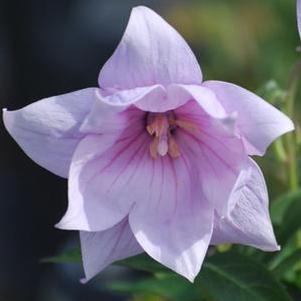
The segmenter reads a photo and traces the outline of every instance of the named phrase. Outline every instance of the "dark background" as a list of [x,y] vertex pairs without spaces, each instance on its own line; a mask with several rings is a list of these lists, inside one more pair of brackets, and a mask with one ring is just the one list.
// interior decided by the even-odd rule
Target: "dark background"
[[[131,7],[141,4],[146,5],[156,10],[180,32],[190,44],[201,64],[206,79],[216,79],[232,81],[255,91],[271,79],[275,80],[285,87],[289,69],[297,57],[295,49],[299,42],[296,26],[295,13],[295,1],[269,0],[246,1],[242,0],[165,1],[95,0],[45,0],[8,1],[0,0],[0,105],[11,110],[20,108],[42,98],[97,85],[97,79],[100,68],[112,53],[120,39],[127,22]],[[115,277],[132,277],[129,271],[112,268],[108,270],[99,278],[84,286],[77,282],[82,275],[81,266],[41,264],[39,259],[56,254],[77,243],[77,234],[54,229],[53,225],[59,221],[67,206],[67,182],[42,169],[25,156],[6,132],[1,123],[0,136],[1,155],[0,160],[0,301],[93,300],[125,300],[125,296],[118,297],[101,290],[106,283]]]

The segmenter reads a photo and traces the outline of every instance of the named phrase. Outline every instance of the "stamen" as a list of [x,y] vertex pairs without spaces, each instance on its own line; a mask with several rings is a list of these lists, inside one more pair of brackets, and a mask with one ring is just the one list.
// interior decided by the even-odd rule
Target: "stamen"
[[198,130],[198,126],[194,123],[187,120],[180,119],[176,119],[176,115],[172,111],[164,113],[148,113],[147,120],[146,130],[153,138],[153,139],[150,145],[150,154],[152,158],[157,159],[158,155],[163,156],[168,155],[173,158],[178,158],[181,154],[180,149],[173,135],[178,128],[182,128],[190,132],[194,133]]
[[154,136],[153,140],[150,146],[150,151],[151,155],[153,158],[157,158],[157,155],[164,156],[167,154],[168,150],[168,137],[169,125],[168,120],[165,114],[159,113],[149,113],[147,119],[147,124],[146,128],[148,133],[152,136]]
[[181,120],[183,119],[179,120],[175,120],[175,124],[181,128],[182,128],[190,132],[195,134],[195,133],[200,130],[199,129],[197,125],[196,124],[186,120]]
[[151,112],[148,116],[148,124],[146,128],[149,134],[151,135],[155,134],[156,137],[158,137],[163,134],[163,132],[167,130],[169,125],[166,116],[163,114],[157,114],[153,113],[152,115]]
[[150,146],[150,154],[152,158],[157,159],[157,151],[159,142],[159,138],[155,137],[151,143]]
[[169,138],[168,149],[168,153],[172,158],[176,158],[180,156],[181,155],[180,150],[178,144],[177,144],[175,139],[171,136]]

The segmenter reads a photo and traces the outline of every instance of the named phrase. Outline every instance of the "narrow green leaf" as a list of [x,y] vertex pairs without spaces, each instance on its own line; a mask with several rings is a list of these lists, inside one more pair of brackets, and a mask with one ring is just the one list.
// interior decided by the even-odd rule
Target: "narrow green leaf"
[[75,248],[66,251],[56,256],[44,258],[42,259],[41,260],[42,263],[81,263],[81,253],[80,248]]
[[139,255],[122,260],[115,263],[117,265],[119,265],[129,267],[138,270],[154,273],[168,273],[173,272],[167,268],[154,260],[145,253]]
[[154,278],[150,278],[139,281],[125,282],[117,282],[109,284],[108,288],[115,291],[119,292],[138,293],[142,292],[145,293],[150,293],[176,301],[191,301],[200,300],[200,293],[198,290],[198,288],[189,282],[175,275],[170,275],[160,279]]

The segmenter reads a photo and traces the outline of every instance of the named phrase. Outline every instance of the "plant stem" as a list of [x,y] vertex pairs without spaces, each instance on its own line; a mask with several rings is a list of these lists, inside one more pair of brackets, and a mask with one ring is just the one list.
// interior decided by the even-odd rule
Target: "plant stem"
[[[297,164],[296,137],[295,132],[287,133],[288,160],[289,170],[289,186],[292,192],[298,189],[299,180]],[[301,74],[301,59],[294,67],[291,73],[289,80],[287,92],[286,103],[286,109],[287,113],[292,120],[294,120],[294,108],[296,95],[298,84]]]

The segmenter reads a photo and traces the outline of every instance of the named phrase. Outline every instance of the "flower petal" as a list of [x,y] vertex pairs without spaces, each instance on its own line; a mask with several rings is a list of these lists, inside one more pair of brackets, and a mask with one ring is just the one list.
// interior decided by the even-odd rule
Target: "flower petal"
[[200,84],[202,80],[202,75],[197,60],[189,47],[182,37],[166,22],[158,15],[153,11],[146,7],[140,6],[133,9],[125,32],[120,43],[112,56],[107,62],[102,69],[99,76],[99,84],[101,88],[129,89],[157,84],[167,85],[172,83],[193,84]]
[[120,91],[118,90],[103,91],[101,96],[103,101],[114,106],[128,106],[133,104],[140,109],[144,111],[157,112],[164,112],[178,106],[178,103],[173,99],[168,99],[166,89],[161,85],[153,85],[155,86],[142,87],[125,90]]
[[198,273],[200,269],[206,253],[212,232],[213,210],[203,196],[198,184],[198,172],[189,159],[183,154],[178,158],[173,160],[168,157],[158,158],[149,164],[153,164],[149,168],[151,172],[144,174],[143,185],[136,188],[144,191],[144,198],[140,199],[133,208],[129,215],[129,222],[132,229],[137,240],[145,251],[156,260],[192,281]]
[[80,234],[81,247],[83,264],[86,278],[82,282],[87,282],[96,275],[113,262],[133,256],[143,252],[143,250],[137,242],[129,226],[127,218],[125,219],[113,227],[107,230],[98,232],[91,232],[81,231]]
[[137,111],[139,116],[144,113],[134,108],[133,107],[132,113],[129,114],[131,104],[144,99],[155,97],[165,91],[159,86],[154,86],[152,87],[140,88],[129,90],[119,91],[111,95],[103,95],[100,90],[97,90],[96,95],[96,99],[89,114],[87,116],[80,129],[84,134],[120,134],[128,125],[132,121],[129,119],[137,117]]
[[258,96],[236,85],[224,82],[216,81],[208,81],[203,83],[204,86],[211,89],[216,95],[219,100],[228,113],[236,112],[238,113],[237,126],[244,140],[246,149],[249,155],[263,155],[270,144],[278,137],[285,133],[293,130],[294,126],[292,122],[288,117]]
[[183,104],[192,99],[196,101],[202,109],[205,112],[212,117],[217,118],[226,118],[227,116],[226,112],[214,93],[209,89],[205,87],[198,85],[174,85],[169,89],[171,90],[170,94],[173,94],[176,98],[186,99],[186,100]]
[[128,215],[134,201],[144,196],[144,191],[136,196],[135,191],[136,187],[143,176],[139,169],[145,156],[149,157],[149,148],[150,138],[147,134],[144,128],[143,112],[137,109],[131,109],[131,123],[121,134],[117,135],[113,134],[91,135],[82,140],[78,146],[72,159],[69,176],[69,205],[66,214],[57,226],[62,229],[92,231],[101,231],[112,227]]
[[[208,114],[216,118],[225,118],[227,114],[223,107],[219,102],[214,93],[209,89],[200,85],[186,85],[172,84],[166,87],[160,85],[156,85],[144,87],[140,87],[126,90],[109,89],[105,91],[99,89],[98,98],[102,100],[103,104],[115,106],[117,110],[123,110],[130,105],[134,105],[141,110],[149,112],[164,112],[176,109],[193,99],[197,101],[204,111]],[[98,110],[93,109],[92,112],[95,116],[95,119],[99,119],[97,113]],[[103,111],[102,106],[99,110]]]
[[79,129],[83,121],[89,112],[95,99],[95,94],[96,88],[88,88],[83,90],[43,99],[16,111],[3,110],[3,118],[6,129],[28,156],[37,163],[55,174],[67,178],[72,155],[79,141],[83,136]]
[[211,244],[234,243],[247,245],[255,247],[265,251],[276,251],[280,249],[276,241],[273,231],[268,209],[268,195],[264,178],[261,171],[255,162],[250,159],[249,168],[243,171],[236,184],[230,197],[236,199],[232,202],[236,204],[229,216],[225,218],[221,218],[217,215],[215,219],[214,231]]
[[177,118],[189,121],[198,126],[192,130],[181,128],[178,129],[176,138],[181,150],[187,152],[195,163],[201,177],[199,184],[207,200],[212,203],[214,207],[222,216],[228,214],[229,209],[232,205],[229,199],[230,194],[234,186],[241,171],[244,167],[248,159],[244,149],[242,141],[230,130],[234,127],[229,122],[229,118],[223,119],[218,119],[212,118],[203,112],[198,103],[193,100],[176,110]]
[[159,91],[162,93],[155,95],[150,95],[136,102],[135,101],[135,106],[145,111],[156,112],[164,112],[176,109],[193,99],[198,102],[200,106],[205,112],[213,117],[218,118],[225,118],[227,115],[224,109],[217,99],[214,93],[209,89],[205,87],[198,85],[186,85],[172,84],[167,86],[165,91]]

